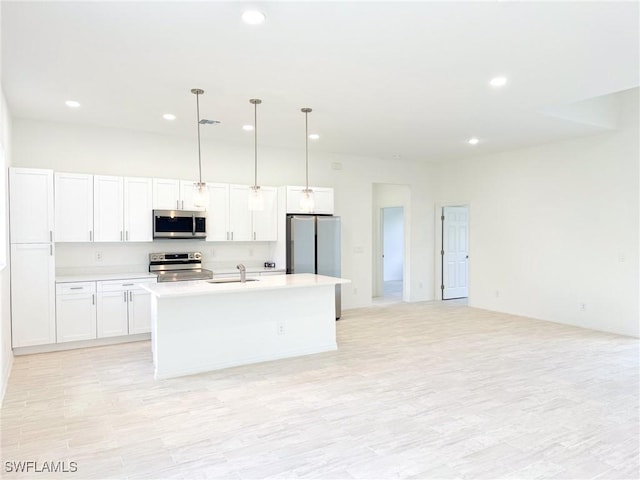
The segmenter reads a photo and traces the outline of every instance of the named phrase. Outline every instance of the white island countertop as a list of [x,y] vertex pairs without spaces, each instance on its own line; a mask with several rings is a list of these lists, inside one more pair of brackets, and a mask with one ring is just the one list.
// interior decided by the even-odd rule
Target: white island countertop
[[[253,277],[249,274],[247,278],[255,281],[224,283],[210,283],[206,280],[175,282],[168,282],[153,284],[144,284],[140,287],[145,289],[158,298],[180,297],[237,293],[252,291],[274,290],[318,286],[344,284],[352,282],[346,279],[306,273],[304,274],[295,274]],[[235,275],[229,279],[238,279],[238,275]]]

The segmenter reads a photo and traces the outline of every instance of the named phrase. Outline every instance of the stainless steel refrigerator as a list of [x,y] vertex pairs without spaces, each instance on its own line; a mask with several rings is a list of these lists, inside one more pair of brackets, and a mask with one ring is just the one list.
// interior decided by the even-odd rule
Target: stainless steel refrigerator
[[[302,273],[311,273],[335,277],[341,277],[341,228],[340,217],[332,216],[287,214],[287,274]],[[337,320],[341,315],[341,286],[336,284],[336,300],[335,307]]]

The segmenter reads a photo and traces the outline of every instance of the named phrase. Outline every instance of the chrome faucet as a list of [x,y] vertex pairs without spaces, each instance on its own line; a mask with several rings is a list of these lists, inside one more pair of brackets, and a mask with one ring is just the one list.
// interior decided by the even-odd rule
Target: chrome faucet
[[246,269],[244,265],[242,264],[238,264],[236,268],[240,271],[240,279],[241,283],[245,283],[246,281]]

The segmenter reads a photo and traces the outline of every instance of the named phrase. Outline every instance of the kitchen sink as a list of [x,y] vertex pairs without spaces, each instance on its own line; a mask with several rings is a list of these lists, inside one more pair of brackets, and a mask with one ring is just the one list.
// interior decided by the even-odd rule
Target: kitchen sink
[[[218,279],[214,279],[206,281],[209,283],[217,284],[234,283],[241,283],[241,279],[231,278],[222,278]],[[248,278],[247,277],[246,282],[251,282],[258,281],[260,280],[252,278]]]

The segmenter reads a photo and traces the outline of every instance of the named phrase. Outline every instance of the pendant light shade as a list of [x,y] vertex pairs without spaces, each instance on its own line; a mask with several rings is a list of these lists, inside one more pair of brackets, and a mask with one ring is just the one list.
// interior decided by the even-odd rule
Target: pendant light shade
[[312,213],[315,209],[314,193],[312,189],[309,188],[309,173],[308,150],[308,115],[313,109],[306,107],[300,110],[305,114],[305,158],[306,186],[302,193],[300,200],[300,209],[305,213]]
[[248,201],[248,208],[252,211],[260,211],[264,210],[264,199],[260,187],[257,183],[257,167],[258,163],[257,156],[257,133],[258,129],[257,120],[257,106],[263,102],[259,99],[249,99],[250,103],[254,106],[254,183],[250,189]]
[[205,94],[203,89],[191,89],[191,93],[196,94],[197,122],[198,159],[199,165],[199,181],[194,183],[193,200],[194,207],[204,208],[208,208],[209,204],[209,192],[206,183],[202,182],[201,146],[200,135],[200,125],[199,102],[199,95]]

